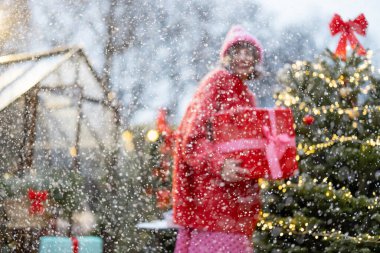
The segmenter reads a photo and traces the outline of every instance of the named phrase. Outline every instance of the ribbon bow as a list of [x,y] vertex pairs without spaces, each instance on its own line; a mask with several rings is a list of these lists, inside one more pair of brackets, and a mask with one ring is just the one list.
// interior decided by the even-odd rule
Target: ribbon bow
[[368,26],[368,23],[364,15],[365,14],[361,14],[354,20],[349,20],[345,23],[342,19],[339,14],[335,14],[329,25],[331,33],[333,36],[341,32],[342,34],[339,41],[335,53],[339,57],[343,60],[347,59],[346,58],[346,52],[347,40],[349,41],[352,49],[357,51],[358,55],[365,55],[366,51],[362,45],[359,42],[356,36],[355,37],[355,32],[362,36],[366,35],[366,30]]
[[35,191],[31,189],[29,189],[28,194],[29,199],[31,202],[31,204],[29,208],[29,213],[32,214],[38,214],[40,215],[44,213],[44,207],[42,202],[47,200],[48,192],[46,191]]
[[289,146],[294,140],[290,138],[288,134],[281,134],[277,135],[273,133],[270,130],[268,126],[264,126],[262,130],[263,130],[263,135],[267,142],[265,146],[266,152],[266,156],[269,166],[271,173],[271,179],[277,179],[282,178],[283,174],[280,165],[280,161],[279,161]]
[[162,151],[165,153],[171,153],[174,142],[174,132],[170,127],[167,121],[167,110],[163,108],[161,108],[158,113],[156,121],[156,124],[158,132],[164,136],[164,143],[162,146]]
[[158,113],[156,121],[157,129],[159,132],[167,135],[171,135],[172,134],[172,130],[169,126],[168,122],[167,121],[167,117],[168,111],[166,110],[167,109],[161,108]]

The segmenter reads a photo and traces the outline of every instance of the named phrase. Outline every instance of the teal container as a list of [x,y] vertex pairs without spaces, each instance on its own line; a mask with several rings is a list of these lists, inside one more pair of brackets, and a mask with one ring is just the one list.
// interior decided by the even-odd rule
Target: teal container
[[[73,253],[73,244],[71,238],[67,237],[51,236],[44,236],[40,238],[39,253]],[[100,237],[90,236],[79,236],[75,238],[78,240],[79,249],[78,253],[103,253],[103,242]]]

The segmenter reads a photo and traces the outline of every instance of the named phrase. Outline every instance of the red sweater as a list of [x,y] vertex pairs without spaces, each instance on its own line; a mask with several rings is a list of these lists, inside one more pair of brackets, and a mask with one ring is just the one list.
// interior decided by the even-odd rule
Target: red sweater
[[242,106],[255,106],[255,99],[253,94],[243,82],[237,77],[224,70],[219,69],[210,73],[201,83],[195,95],[186,112],[177,132],[176,149],[174,160],[173,188],[174,222],[182,226],[212,231],[240,233],[252,235],[256,225],[260,208],[259,187],[256,180],[249,180],[233,183],[226,182],[220,176],[224,158],[222,154],[217,153],[213,143],[210,139],[209,120],[216,112]]

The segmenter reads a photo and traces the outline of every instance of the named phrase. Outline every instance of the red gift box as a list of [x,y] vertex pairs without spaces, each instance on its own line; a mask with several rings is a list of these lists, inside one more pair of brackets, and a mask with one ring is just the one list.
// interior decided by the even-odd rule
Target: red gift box
[[249,169],[250,173],[250,178],[254,179],[261,178],[278,179],[291,177],[298,168],[296,157],[297,153],[295,139],[294,122],[292,112],[290,109],[281,108],[277,109],[251,108],[240,108],[232,110],[219,112],[211,119],[212,137],[216,144],[218,152],[224,154],[226,158],[237,159],[241,161],[240,167]]

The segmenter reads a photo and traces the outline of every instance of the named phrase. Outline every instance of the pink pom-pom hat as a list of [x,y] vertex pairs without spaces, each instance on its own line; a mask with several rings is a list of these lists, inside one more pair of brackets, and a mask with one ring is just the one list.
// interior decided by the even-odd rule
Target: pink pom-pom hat
[[257,49],[258,52],[259,62],[262,62],[263,54],[262,46],[261,45],[258,40],[246,31],[243,27],[239,25],[236,25],[231,27],[231,28],[227,34],[223,44],[221,48],[220,55],[220,59],[223,60],[226,55],[229,48],[236,44],[240,42],[245,42],[250,44]]

